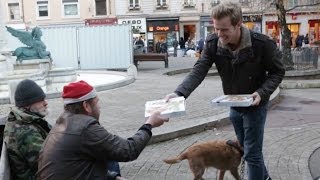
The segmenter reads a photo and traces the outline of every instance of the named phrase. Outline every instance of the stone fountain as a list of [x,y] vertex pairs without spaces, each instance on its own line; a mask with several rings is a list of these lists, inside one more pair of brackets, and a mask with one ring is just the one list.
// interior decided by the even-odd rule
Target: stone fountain
[[[57,93],[61,92],[63,86],[68,83],[77,80],[77,75],[75,69],[71,68],[53,68],[50,56],[46,56],[43,58],[39,58],[19,59],[22,56],[18,56],[18,62],[17,60],[17,56],[12,56],[16,51],[12,53],[13,51],[6,48],[7,40],[5,31],[3,11],[3,7],[1,4],[0,9],[0,100],[0,104],[13,102],[13,96],[16,86],[21,80],[26,79],[31,79],[35,81],[46,93]],[[29,47],[25,49],[28,50],[33,49]],[[25,47],[21,47],[21,49]],[[10,99],[7,98],[10,97]]]

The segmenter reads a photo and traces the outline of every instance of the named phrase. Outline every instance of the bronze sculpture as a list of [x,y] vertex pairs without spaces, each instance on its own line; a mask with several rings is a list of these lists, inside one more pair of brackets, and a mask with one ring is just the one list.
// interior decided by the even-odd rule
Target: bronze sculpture
[[31,33],[26,31],[17,30],[6,26],[8,32],[9,32],[14,36],[18,38],[22,43],[28,46],[29,47],[18,47],[13,53],[14,56],[17,56],[17,61],[27,60],[34,59],[51,59],[51,55],[49,51],[46,51],[46,47],[44,43],[41,40],[42,32],[39,27],[37,27],[33,28]]

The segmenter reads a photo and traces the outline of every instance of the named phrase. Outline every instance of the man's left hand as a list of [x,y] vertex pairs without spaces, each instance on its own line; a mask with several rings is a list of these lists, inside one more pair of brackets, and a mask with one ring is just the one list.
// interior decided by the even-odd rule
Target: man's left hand
[[252,102],[251,106],[255,106],[259,105],[260,101],[261,101],[261,97],[260,96],[257,92],[255,92],[251,95],[253,98],[253,104]]

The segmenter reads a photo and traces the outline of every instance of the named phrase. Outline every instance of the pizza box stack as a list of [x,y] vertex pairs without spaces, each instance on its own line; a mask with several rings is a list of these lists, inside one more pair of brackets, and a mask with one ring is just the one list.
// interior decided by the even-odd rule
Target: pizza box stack
[[145,107],[145,117],[147,117],[151,116],[154,112],[159,111],[161,114],[162,115],[169,118],[179,116],[185,114],[185,98],[183,97],[175,97],[177,98],[172,98],[167,102],[166,103],[164,99],[161,100],[149,101],[146,102]]
[[237,107],[248,107],[252,104],[253,100],[252,96],[247,94],[243,94],[245,95],[223,95],[215,98],[211,101],[212,105],[217,106]]

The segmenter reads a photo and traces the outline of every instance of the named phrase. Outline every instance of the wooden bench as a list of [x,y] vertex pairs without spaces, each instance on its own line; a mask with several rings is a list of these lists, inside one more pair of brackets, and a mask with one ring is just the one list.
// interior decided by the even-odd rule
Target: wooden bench
[[160,53],[162,54],[156,53],[147,53],[143,54],[134,54],[134,65],[138,66],[138,61],[164,61],[165,63],[165,68],[168,68],[168,55],[165,53]]

